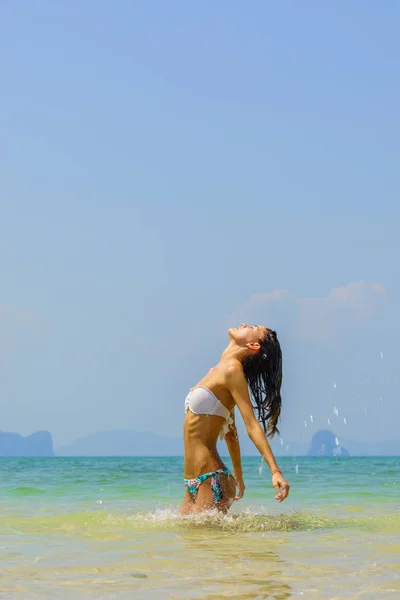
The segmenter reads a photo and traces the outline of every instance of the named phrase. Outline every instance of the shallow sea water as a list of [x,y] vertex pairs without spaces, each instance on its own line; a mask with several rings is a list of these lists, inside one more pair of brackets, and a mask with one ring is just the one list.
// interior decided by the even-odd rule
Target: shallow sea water
[[278,461],[292,487],[290,497],[280,505],[276,504],[266,468],[260,473],[260,458],[243,458],[246,495],[227,516],[211,513],[180,518],[178,510],[183,495],[182,458],[102,458],[0,459],[0,597],[8,600],[33,598],[146,600],[165,599],[235,599],[344,598],[361,599],[400,598],[400,458],[285,458]]

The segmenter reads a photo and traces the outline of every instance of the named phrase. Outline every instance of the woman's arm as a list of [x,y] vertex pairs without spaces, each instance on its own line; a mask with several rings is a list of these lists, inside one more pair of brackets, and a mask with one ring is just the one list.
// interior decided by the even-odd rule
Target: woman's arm
[[242,498],[244,494],[245,486],[243,480],[240,446],[239,441],[238,435],[235,423],[235,416],[233,410],[232,415],[233,422],[225,436],[225,439],[234,470],[234,475],[238,489],[238,492],[234,500],[238,500]]
[[249,395],[247,383],[245,379],[241,365],[239,363],[230,367],[228,373],[228,385],[234,400],[242,416],[248,435],[271,470],[272,476],[272,483],[277,492],[276,499],[280,502],[285,499],[288,495],[290,487],[280,471],[267,439],[260,424],[255,417]]

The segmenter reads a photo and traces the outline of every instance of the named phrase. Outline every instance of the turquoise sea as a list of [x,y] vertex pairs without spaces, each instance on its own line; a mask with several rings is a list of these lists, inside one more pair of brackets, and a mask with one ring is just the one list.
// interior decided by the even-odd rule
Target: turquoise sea
[[177,508],[183,496],[182,458],[104,458],[0,459],[0,597],[8,600],[41,598],[129,600],[190,599],[243,599],[340,598],[363,599],[400,598],[400,458],[283,458],[278,462],[292,487],[290,497],[280,505],[276,503],[266,468],[258,458],[243,458],[246,495],[227,517],[211,513],[181,518]]

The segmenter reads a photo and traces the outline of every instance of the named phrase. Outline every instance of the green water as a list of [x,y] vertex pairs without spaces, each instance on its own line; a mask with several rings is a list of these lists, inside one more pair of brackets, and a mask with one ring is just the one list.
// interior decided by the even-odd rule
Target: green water
[[368,458],[331,459],[285,458],[278,461],[292,487],[290,497],[280,505],[275,502],[267,468],[262,469],[259,458],[244,458],[245,496],[226,517],[211,513],[182,518],[177,511],[183,495],[182,458],[106,458],[0,459],[0,597],[8,600],[29,598],[162,599],[274,598],[280,600],[291,598],[400,598],[400,458]]

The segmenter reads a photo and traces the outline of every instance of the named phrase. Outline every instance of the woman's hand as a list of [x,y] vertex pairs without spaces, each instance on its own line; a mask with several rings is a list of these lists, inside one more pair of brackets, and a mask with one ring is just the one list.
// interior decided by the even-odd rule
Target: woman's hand
[[272,477],[272,485],[276,490],[278,494],[274,497],[278,502],[282,502],[288,495],[289,493],[290,486],[280,472],[275,472]]
[[241,499],[243,497],[245,489],[245,485],[243,479],[243,477],[237,477],[235,476],[236,485],[238,489],[237,495],[235,496],[234,500],[237,501]]

